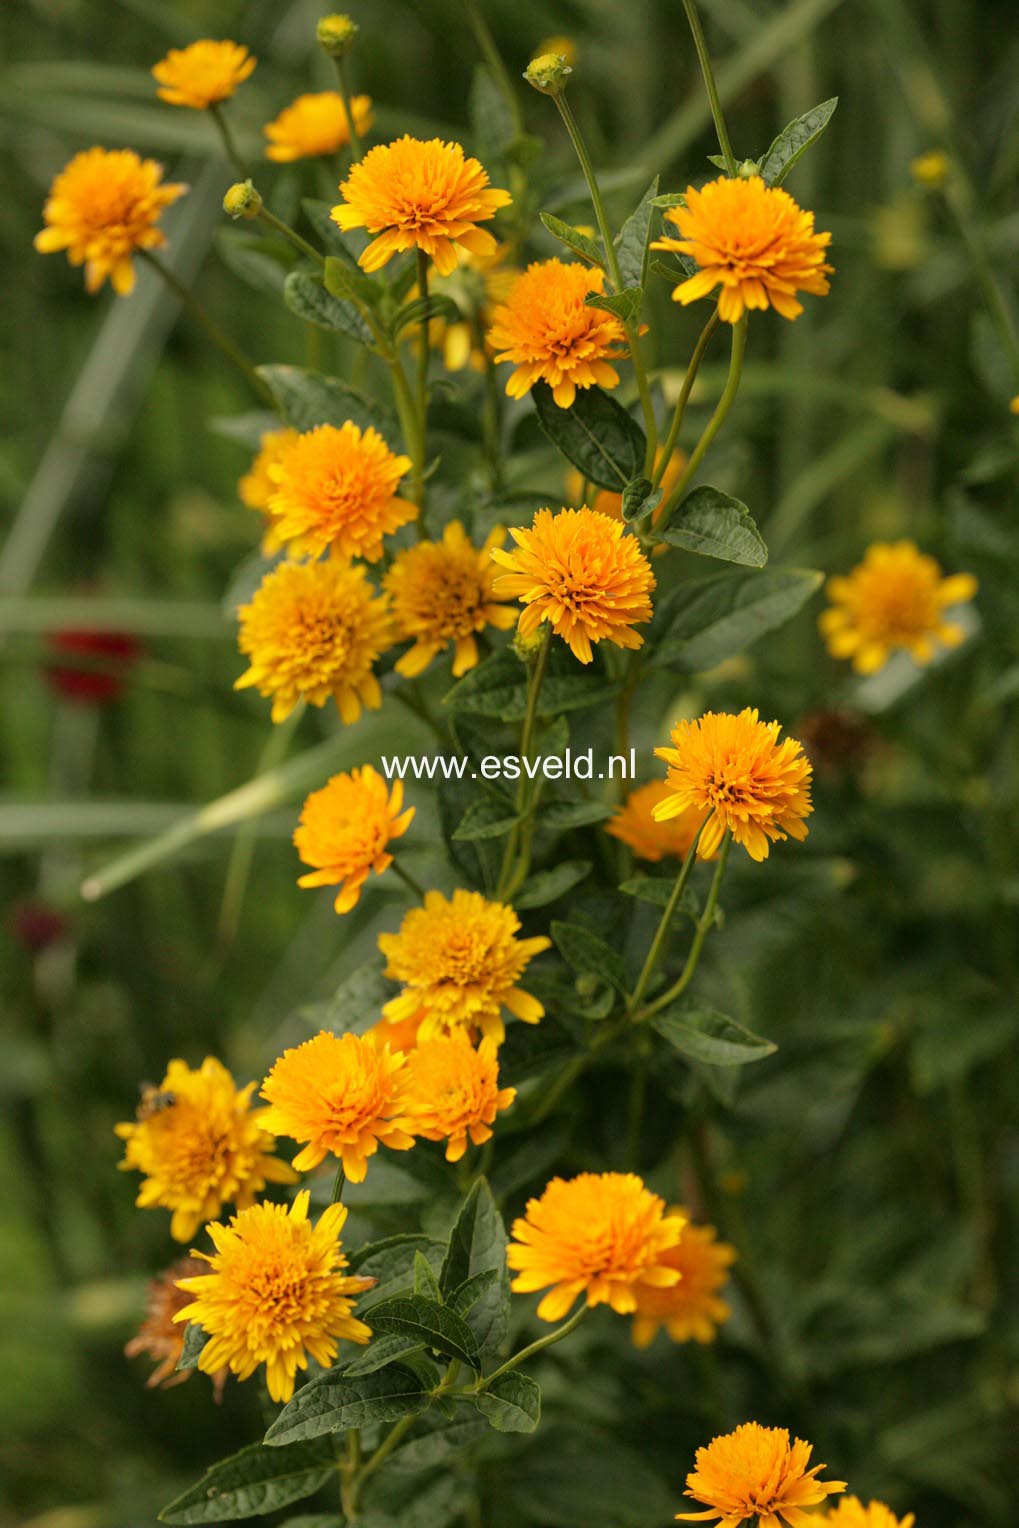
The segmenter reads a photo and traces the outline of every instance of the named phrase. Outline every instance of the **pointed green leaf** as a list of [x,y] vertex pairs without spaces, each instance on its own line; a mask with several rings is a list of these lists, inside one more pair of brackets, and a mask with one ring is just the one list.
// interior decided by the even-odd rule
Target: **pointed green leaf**
[[193,1321],[189,1321],[185,1327],[183,1348],[176,1365],[176,1372],[195,1369],[197,1366],[200,1355],[208,1340],[208,1335],[203,1328]]
[[824,132],[838,104],[838,97],[833,97],[823,102],[787,125],[773,142],[760,162],[761,175],[766,184],[776,186],[781,184],[804,153]]
[[475,1397],[475,1404],[493,1426],[501,1432],[528,1433],[535,1430],[540,1420],[541,1408],[541,1391],[536,1382],[528,1376],[511,1370],[495,1380]]
[[682,502],[666,526],[657,533],[660,540],[700,555],[712,557],[750,567],[763,567],[767,561],[767,547],[746,505],[716,488],[703,484],[693,490]]
[[642,471],[646,445],[645,437],[639,425],[622,406],[597,386],[579,390],[570,409],[559,408],[547,383],[539,382],[531,388],[539,423],[548,438],[585,477],[599,486],[619,493]]
[[554,920],[551,925],[551,933],[555,943],[567,964],[577,971],[607,980],[623,995],[628,991],[625,968],[621,957],[607,943],[585,927]]
[[650,479],[642,476],[631,481],[622,494],[622,518],[628,523],[638,522],[650,516],[661,502],[663,497],[663,489],[654,487]]
[[332,203],[306,197],[301,203],[302,210],[316,237],[318,243],[327,254],[337,256],[353,271],[363,274],[358,265],[356,252],[350,247],[349,236],[345,235],[331,216]]
[[616,317],[625,325],[636,321],[639,315],[643,299],[643,289],[639,287],[628,287],[617,293],[588,293],[584,299],[586,305],[608,312]]
[[462,1317],[473,1308],[480,1298],[497,1285],[503,1275],[498,1268],[489,1268],[472,1276],[450,1293],[447,1303],[450,1309],[457,1315]]
[[159,1521],[169,1524],[189,1525],[235,1520],[274,1512],[316,1492],[335,1472],[335,1460],[331,1443],[301,1443],[288,1448],[272,1448],[260,1443],[254,1444],[212,1466],[197,1484],[183,1493],[160,1512]]
[[520,819],[513,806],[501,798],[490,794],[485,794],[472,801],[459,825],[451,836],[457,841],[472,841],[502,837],[509,833]]
[[437,1278],[428,1260],[421,1251],[415,1251],[414,1262],[414,1293],[440,1305],[444,1302]]
[[395,1335],[377,1336],[351,1361],[343,1365],[343,1373],[349,1378],[376,1372],[401,1359],[406,1359],[423,1348],[423,1344],[413,1337]]
[[604,260],[601,248],[596,242],[570,225],[548,213],[541,213],[540,218],[547,231],[586,261],[604,269]]
[[374,1332],[413,1337],[420,1343],[445,1355],[476,1368],[478,1364],[478,1349],[474,1334],[464,1321],[450,1309],[420,1295],[415,1295],[392,1298],[370,1309],[370,1323]]
[[394,1364],[378,1372],[352,1377],[342,1371],[328,1370],[299,1389],[273,1422],[266,1433],[265,1442],[272,1450],[369,1424],[393,1421],[424,1409],[428,1398],[421,1381],[410,1369]]
[[454,300],[445,294],[431,293],[426,297],[417,297],[406,303],[399,310],[389,326],[389,333],[394,340],[408,327],[436,319],[442,319],[449,323],[456,323],[460,321],[460,311]]
[[370,399],[339,379],[301,368],[284,365],[265,365],[257,368],[259,375],[265,380],[278,404],[285,422],[302,432],[323,424],[339,426],[349,419],[362,430],[374,426],[391,446],[399,446],[400,435],[395,415],[384,405]]
[[623,286],[643,289],[646,281],[649,243],[654,209],[658,192],[659,177],[655,176],[635,210],[624,224],[615,242]]
[[706,670],[743,651],[766,632],[781,625],[797,613],[823,582],[823,574],[810,570],[771,568],[759,571],[732,571],[688,583],[659,604],[649,641],[651,664],[675,665],[685,670]]
[[288,267],[266,250],[265,240],[259,235],[232,228],[221,228],[216,234],[216,243],[219,254],[230,270],[255,290],[278,299],[282,295]]
[[288,308],[298,317],[323,329],[344,334],[360,343],[371,347],[373,343],[371,332],[354,304],[336,297],[327,292],[319,278],[301,271],[291,271],[283,282],[283,297]]
[[762,1059],[774,1053],[778,1049],[774,1043],[753,1033],[726,1016],[712,1009],[677,1005],[653,1016],[648,1022],[675,1049],[688,1058],[705,1064],[717,1066],[733,1066]]
[[419,1253],[426,1258],[433,1270],[441,1267],[445,1252],[444,1245],[421,1234],[405,1233],[366,1245],[349,1254],[349,1271],[365,1277],[378,1279],[377,1286],[359,1298],[358,1311],[370,1325],[371,1321],[368,1313],[374,1306],[398,1295],[413,1292],[415,1261]]
[[586,878],[592,868],[590,860],[564,861],[552,868],[538,872],[527,880],[512,900],[516,910],[530,910],[545,906],[559,898],[574,886]]
[[440,1285],[447,1296],[477,1274],[491,1270],[497,1271],[498,1279],[473,1305],[465,1318],[476,1338],[481,1357],[491,1356],[498,1352],[506,1336],[509,1306],[509,1282],[506,1267],[506,1234],[504,1225],[486,1180],[480,1179],[471,1190],[461,1208],[450,1235],[449,1245],[440,1276]]

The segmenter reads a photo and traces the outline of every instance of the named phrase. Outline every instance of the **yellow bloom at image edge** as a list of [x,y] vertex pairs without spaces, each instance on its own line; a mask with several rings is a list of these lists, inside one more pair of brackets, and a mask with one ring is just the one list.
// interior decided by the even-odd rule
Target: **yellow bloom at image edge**
[[677,1521],[716,1521],[717,1528],[736,1528],[751,1521],[760,1528],[804,1528],[819,1521],[805,1509],[818,1506],[827,1496],[845,1491],[845,1482],[817,1480],[824,1464],[808,1467],[813,1446],[798,1438],[791,1442],[788,1431],[749,1422],[697,1449],[695,1470],[686,1476],[686,1496],[706,1505],[708,1510],[676,1514]]
[[55,178],[43,210],[46,227],[35,236],[34,247],[43,254],[66,250],[69,262],[76,267],[84,264],[86,291],[96,293],[108,277],[117,295],[126,296],[134,289],[135,277],[132,254],[165,246],[166,238],[157,225],[163,211],[188,189],[185,184],[162,184],[163,167],[152,159],[143,160],[130,149],[109,151],[95,146],[76,155]]
[[240,1212],[227,1226],[215,1221],[206,1228],[216,1251],[192,1253],[210,1265],[210,1273],[181,1280],[179,1286],[195,1297],[173,1319],[196,1322],[209,1336],[197,1363],[208,1374],[226,1367],[243,1381],[264,1363],[267,1389],[273,1401],[286,1403],[292,1396],[297,1372],[306,1368],[310,1357],[322,1368],[329,1368],[337,1356],[339,1339],[365,1345],[372,1330],[352,1314],[357,1295],[374,1286],[375,1280],[345,1274],[348,1261],[341,1249],[339,1234],[349,1213],[343,1204],[331,1204],[314,1225],[308,1218],[309,1192],[303,1189],[290,1206],[262,1203]]

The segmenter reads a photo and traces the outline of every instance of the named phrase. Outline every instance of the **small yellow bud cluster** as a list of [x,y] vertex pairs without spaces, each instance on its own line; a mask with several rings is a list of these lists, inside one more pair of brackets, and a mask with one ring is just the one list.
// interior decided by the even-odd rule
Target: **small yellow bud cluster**
[[336,13],[321,18],[317,25],[316,33],[318,42],[329,56],[338,59],[347,55],[352,49],[359,29],[356,23],[347,15]]
[[561,94],[572,70],[562,53],[546,53],[534,58],[524,72],[523,77],[532,87],[542,93],[554,96]]
[[531,664],[538,658],[545,641],[545,631],[543,626],[530,633],[522,633],[518,627],[514,634],[511,644],[513,651],[520,661],[526,664]]
[[223,201],[223,211],[234,220],[245,219],[254,219],[261,214],[263,203],[260,195],[250,179],[246,181],[234,183],[225,194]]

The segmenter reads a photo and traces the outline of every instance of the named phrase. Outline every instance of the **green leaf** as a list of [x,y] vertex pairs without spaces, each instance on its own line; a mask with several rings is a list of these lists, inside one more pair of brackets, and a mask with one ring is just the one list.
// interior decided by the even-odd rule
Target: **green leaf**
[[440,1305],[444,1302],[437,1278],[430,1264],[421,1251],[415,1251],[414,1262],[414,1293]]
[[838,96],[825,101],[789,123],[775,139],[759,163],[761,175],[767,185],[781,185],[791,170],[806,151],[824,132],[838,104]]
[[639,316],[643,298],[643,289],[639,287],[628,287],[617,293],[589,293],[584,297],[585,305],[606,311],[615,316],[625,325],[635,322]]
[[719,154],[710,154],[706,156],[709,162],[714,166],[727,174],[728,172],[728,164],[724,156]]
[[642,476],[631,481],[624,490],[622,496],[622,518],[628,523],[637,522],[651,515],[661,502],[663,495],[663,488],[654,488],[650,479]]
[[229,269],[255,290],[278,299],[283,293],[287,267],[266,250],[262,236],[224,227],[217,232],[215,241],[219,254]]
[[462,1317],[468,1313],[482,1296],[497,1285],[503,1275],[498,1268],[489,1268],[472,1276],[450,1293],[447,1305],[456,1314]]
[[456,1313],[433,1300],[416,1294],[391,1299],[371,1308],[370,1317],[372,1329],[384,1335],[400,1335],[414,1338],[426,1346],[474,1368],[478,1368],[478,1349],[474,1333]]
[[478,1350],[482,1357],[490,1357],[497,1353],[506,1337],[510,1301],[508,1274],[506,1270],[506,1236],[505,1227],[486,1180],[482,1178],[474,1185],[463,1204],[451,1232],[448,1249],[440,1275],[440,1286],[447,1296],[477,1274],[491,1270],[498,1272],[498,1280],[473,1305],[466,1319],[477,1340]]
[[540,811],[538,820],[541,828],[548,832],[557,834],[606,820],[613,815],[615,809],[605,802],[577,800],[566,802],[560,801],[550,803]]
[[429,1415],[420,1426],[424,1428],[395,1452],[388,1467],[396,1471],[415,1474],[434,1468],[476,1444],[485,1436],[487,1429],[482,1419],[462,1411],[457,1415],[446,1417],[437,1411]]
[[628,991],[625,968],[621,957],[603,940],[585,927],[553,920],[550,930],[554,941],[567,964],[577,971],[606,980],[623,995]]
[[342,260],[354,271],[360,272],[356,253],[351,247],[348,239],[331,216],[332,203],[306,197],[301,203],[301,208],[319,243],[327,254],[338,256]]
[[434,1270],[441,1267],[445,1252],[444,1245],[422,1234],[408,1233],[393,1236],[364,1246],[349,1254],[349,1271],[364,1277],[373,1277],[379,1281],[374,1289],[361,1296],[358,1302],[358,1311],[368,1320],[367,1312],[375,1305],[413,1290],[416,1255],[420,1253]]
[[431,293],[426,297],[416,297],[401,307],[389,325],[389,333],[393,339],[397,339],[406,327],[439,318],[451,323],[459,322],[461,315],[456,303],[447,294]]
[[650,261],[649,270],[653,273],[663,277],[671,283],[676,284],[681,284],[698,272],[699,268],[696,262],[690,257],[674,250],[669,252],[677,264],[673,265],[657,256]]
[[667,526],[657,533],[660,540],[697,554],[757,568],[765,566],[768,556],[767,547],[746,505],[716,488],[703,484],[686,496]]
[[571,225],[548,213],[541,213],[540,218],[543,225],[553,236],[589,263],[604,269],[604,258],[600,245],[586,235],[580,232]]
[[197,1484],[178,1497],[158,1514],[163,1523],[189,1525],[233,1520],[274,1512],[314,1493],[330,1479],[335,1470],[335,1460],[331,1443],[298,1443],[288,1448],[272,1448],[258,1442],[212,1466]]
[[338,298],[351,301],[358,299],[366,304],[373,305],[379,299],[379,291],[376,285],[356,264],[352,265],[342,257],[334,256],[326,256],[323,269],[323,280],[327,292]]
[[194,1321],[189,1321],[185,1327],[183,1348],[176,1365],[176,1372],[191,1370],[197,1367],[199,1357],[208,1340],[208,1333]]
[[378,1372],[352,1377],[342,1371],[328,1370],[299,1389],[270,1426],[264,1442],[274,1450],[352,1428],[393,1421],[424,1409],[428,1398],[421,1381],[410,1369],[394,1364]]
[[455,841],[472,841],[502,837],[509,833],[519,820],[519,816],[511,804],[496,796],[487,793],[472,801],[459,825],[451,836]]
[[529,1433],[535,1430],[540,1420],[541,1408],[541,1391],[536,1382],[528,1376],[514,1370],[496,1379],[473,1399],[478,1408],[496,1430],[511,1433]]
[[399,446],[400,436],[396,418],[388,408],[371,400],[339,379],[301,368],[284,365],[265,365],[257,368],[258,374],[265,380],[278,404],[285,423],[304,432],[322,424],[341,425],[348,419],[363,429],[374,426],[391,446]]
[[651,663],[679,667],[686,670],[705,670],[746,649],[763,634],[779,626],[795,615],[823,583],[823,574],[811,570],[772,568],[754,572],[732,571],[689,582],[659,604],[649,644]]
[[[638,875],[620,884],[619,891],[664,910],[668,904],[674,887],[674,879],[665,877],[644,875]],[[700,915],[700,902],[695,892],[688,885],[684,890],[677,913],[683,913],[695,919]]]
[[676,1511],[676,1487],[657,1474],[642,1455],[588,1422],[583,1426],[547,1425],[543,1429],[539,1446],[513,1456],[511,1465],[498,1479],[499,1504],[506,1522],[535,1524],[543,1528],[660,1528],[672,1522]]
[[592,867],[589,860],[562,861],[555,867],[538,872],[527,880],[512,900],[516,910],[530,910],[548,905],[587,877]]
[[685,205],[685,193],[680,193],[665,193],[655,196],[652,200],[652,205],[657,208],[664,210],[680,205]]
[[510,105],[503,91],[486,66],[482,64],[475,68],[471,84],[468,103],[469,117],[476,152],[482,163],[488,165],[502,158],[515,139],[516,126]]
[[303,1514],[285,1519],[278,1528],[344,1528],[344,1519],[336,1514],[323,1513],[319,1514]]
[[563,409],[558,406],[547,383],[537,382],[532,392],[540,426],[547,437],[585,477],[599,486],[619,493],[642,471],[646,445],[644,434],[632,416],[617,402],[597,386],[579,390],[571,408]]
[[715,1066],[734,1066],[762,1059],[774,1053],[778,1049],[774,1043],[756,1035],[726,1016],[712,1009],[678,1005],[651,1016],[650,1024],[671,1046],[689,1059]]
[[393,985],[382,975],[383,967],[379,960],[375,959],[358,968],[342,982],[330,999],[300,1009],[301,1017],[317,1028],[331,1030],[337,1034],[349,1032],[362,1033],[380,1020],[382,1007],[393,995]]
[[342,333],[362,344],[373,347],[373,338],[369,328],[353,303],[342,300],[327,292],[319,278],[301,271],[291,271],[283,282],[283,298],[288,308],[299,318],[326,330]]
[[658,191],[659,177],[655,176],[635,210],[624,224],[615,242],[618,261],[624,288],[643,288],[646,282],[650,232]]
[[[442,703],[455,711],[495,718],[510,723],[519,721],[525,716],[527,707],[527,673],[510,649],[501,649],[472,669],[447,692]],[[615,694],[617,686],[596,670],[582,668],[570,657],[557,661],[568,662],[572,672],[549,672],[543,685],[538,704],[538,716],[558,715],[562,712],[601,704]],[[543,768],[539,764],[537,773],[543,775]]]
[[423,1344],[413,1337],[398,1335],[376,1335],[368,1345],[351,1361],[344,1364],[342,1371],[347,1377],[355,1377],[376,1372],[400,1359],[406,1358],[422,1349]]

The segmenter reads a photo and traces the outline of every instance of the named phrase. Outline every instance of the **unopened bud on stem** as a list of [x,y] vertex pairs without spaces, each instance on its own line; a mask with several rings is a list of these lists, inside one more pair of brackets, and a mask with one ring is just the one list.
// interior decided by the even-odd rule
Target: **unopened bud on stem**
[[356,23],[346,14],[329,14],[318,21],[316,34],[318,42],[326,53],[334,59],[340,59],[346,56],[352,49],[359,29]]
[[572,71],[564,56],[558,53],[546,53],[533,59],[524,72],[523,77],[532,87],[542,93],[553,96],[562,95],[568,78]]
[[253,219],[259,217],[263,206],[262,198],[250,179],[232,185],[225,194],[223,201],[223,209],[232,219]]

